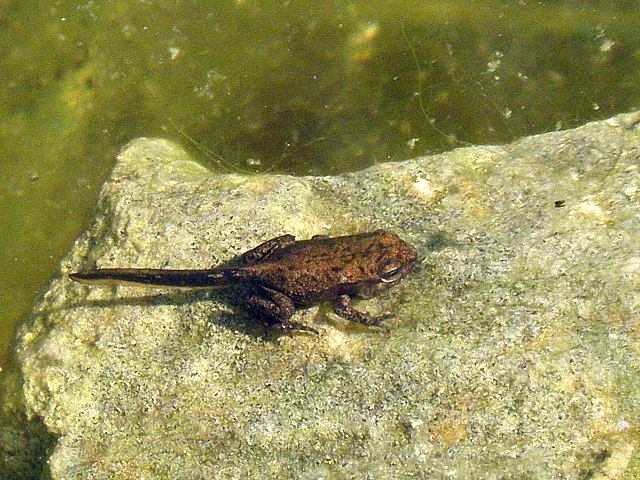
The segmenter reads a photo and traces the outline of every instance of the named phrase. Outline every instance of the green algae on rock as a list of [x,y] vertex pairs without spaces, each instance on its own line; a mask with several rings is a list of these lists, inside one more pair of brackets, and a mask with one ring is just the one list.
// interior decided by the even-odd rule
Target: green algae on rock
[[[474,147],[332,177],[214,175],[191,161],[181,148],[164,140],[140,139],[126,147],[101,195],[97,220],[77,242],[45,296],[19,334],[15,358],[23,376],[26,413],[38,416],[58,439],[49,461],[52,479],[167,478],[632,478],[640,473],[638,442],[640,387],[640,219],[640,115],[627,114],[572,130],[536,136],[498,147]],[[89,266],[200,268],[220,263],[264,240],[287,232],[304,239],[316,234],[343,234],[388,227],[418,247],[423,267],[386,295],[362,303],[360,308],[393,313],[390,336],[349,326],[320,307],[298,313],[298,320],[319,330],[321,335],[271,338],[234,302],[234,292],[180,292],[118,288],[97,289],[71,283],[64,274]]]

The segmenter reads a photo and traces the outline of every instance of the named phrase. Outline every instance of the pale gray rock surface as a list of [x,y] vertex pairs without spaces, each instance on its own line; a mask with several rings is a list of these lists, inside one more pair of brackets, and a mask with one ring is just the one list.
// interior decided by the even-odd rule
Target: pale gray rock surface
[[[640,114],[627,114],[572,130],[527,138],[506,146],[466,148],[435,156],[378,165],[364,171],[332,177],[214,175],[192,161],[181,148],[164,140],[138,139],[125,149],[101,194],[96,222],[77,242],[34,314],[19,332],[16,361],[22,375],[25,409],[57,437],[49,462],[53,479],[412,478],[569,478],[639,478],[640,364]],[[235,301],[233,291],[200,292],[87,287],[70,282],[63,274],[89,267],[203,268],[227,260],[269,238],[289,232],[302,239],[317,234],[345,234],[381,228],[391,229],[416,246],[422,257],[421,268],[388,294],[359,304],[362,310],[393,313],[389,336],[347,324],[322,306],[303,311],[294,318],[321,331],[319,336],[268,337]]]

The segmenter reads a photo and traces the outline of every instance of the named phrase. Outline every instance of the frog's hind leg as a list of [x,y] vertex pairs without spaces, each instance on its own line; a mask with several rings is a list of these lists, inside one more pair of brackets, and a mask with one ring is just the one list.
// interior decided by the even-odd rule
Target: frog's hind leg
[[295,306],[292,300],[286,295],[278,291],[265,287],[260,287],[249,293],[245,298],[245,302],[248,310],[269,327],[278,333],[289,333],[296,330],[318,333],[316,330],[304,325],[294,323],[289,321],[295,311]]
[[284,248],[294,243],[295,243],[295,236],[288,234],[273,238],[240,255],[240,259],[241,263],[248,264],[257,262],[265,258],[276,250]]

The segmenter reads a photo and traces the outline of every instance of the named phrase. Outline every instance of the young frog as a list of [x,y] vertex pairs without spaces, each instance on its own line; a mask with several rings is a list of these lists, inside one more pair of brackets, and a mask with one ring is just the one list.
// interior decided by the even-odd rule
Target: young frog
[[296,241],[294,235],[284,235],[271,239],[240,255],[238,265],[199,270],[137,269],[120,268],[98,269],[70,274],[71,279],[79,282],[100,285],[121,285],[199,288],[239,285],[243,292],[243,302],[252,313],[266,324],[282,331],[293,330],[304,330],[317,333],[313,328],[289,322],[296,309],[325,301],[333,301],[336,314],[351,321],[366,325],[379,325],[385,317],[372,317],[351,307],[351,298],[369,298],[397,284],[413,267],[417,258],[417,251],[391,231],[379,230],[373,232],[332,238],[318,235],[308,240]]

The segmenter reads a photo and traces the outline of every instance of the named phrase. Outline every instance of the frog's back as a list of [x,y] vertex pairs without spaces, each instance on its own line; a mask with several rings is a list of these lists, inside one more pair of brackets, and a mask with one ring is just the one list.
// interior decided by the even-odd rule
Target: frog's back
[[344,293],[354,293],[363,282],[378,282],[376,261],[388,240],[389,232],[378,231],[370,233],[330,238],[317,238],[296,242],[286,247],[275,251],[264,259],[246,267],[245,276],[247,282],[267,287],[283,293],[290,297],[296,305],[304,306],[323,300],[331,300]]

